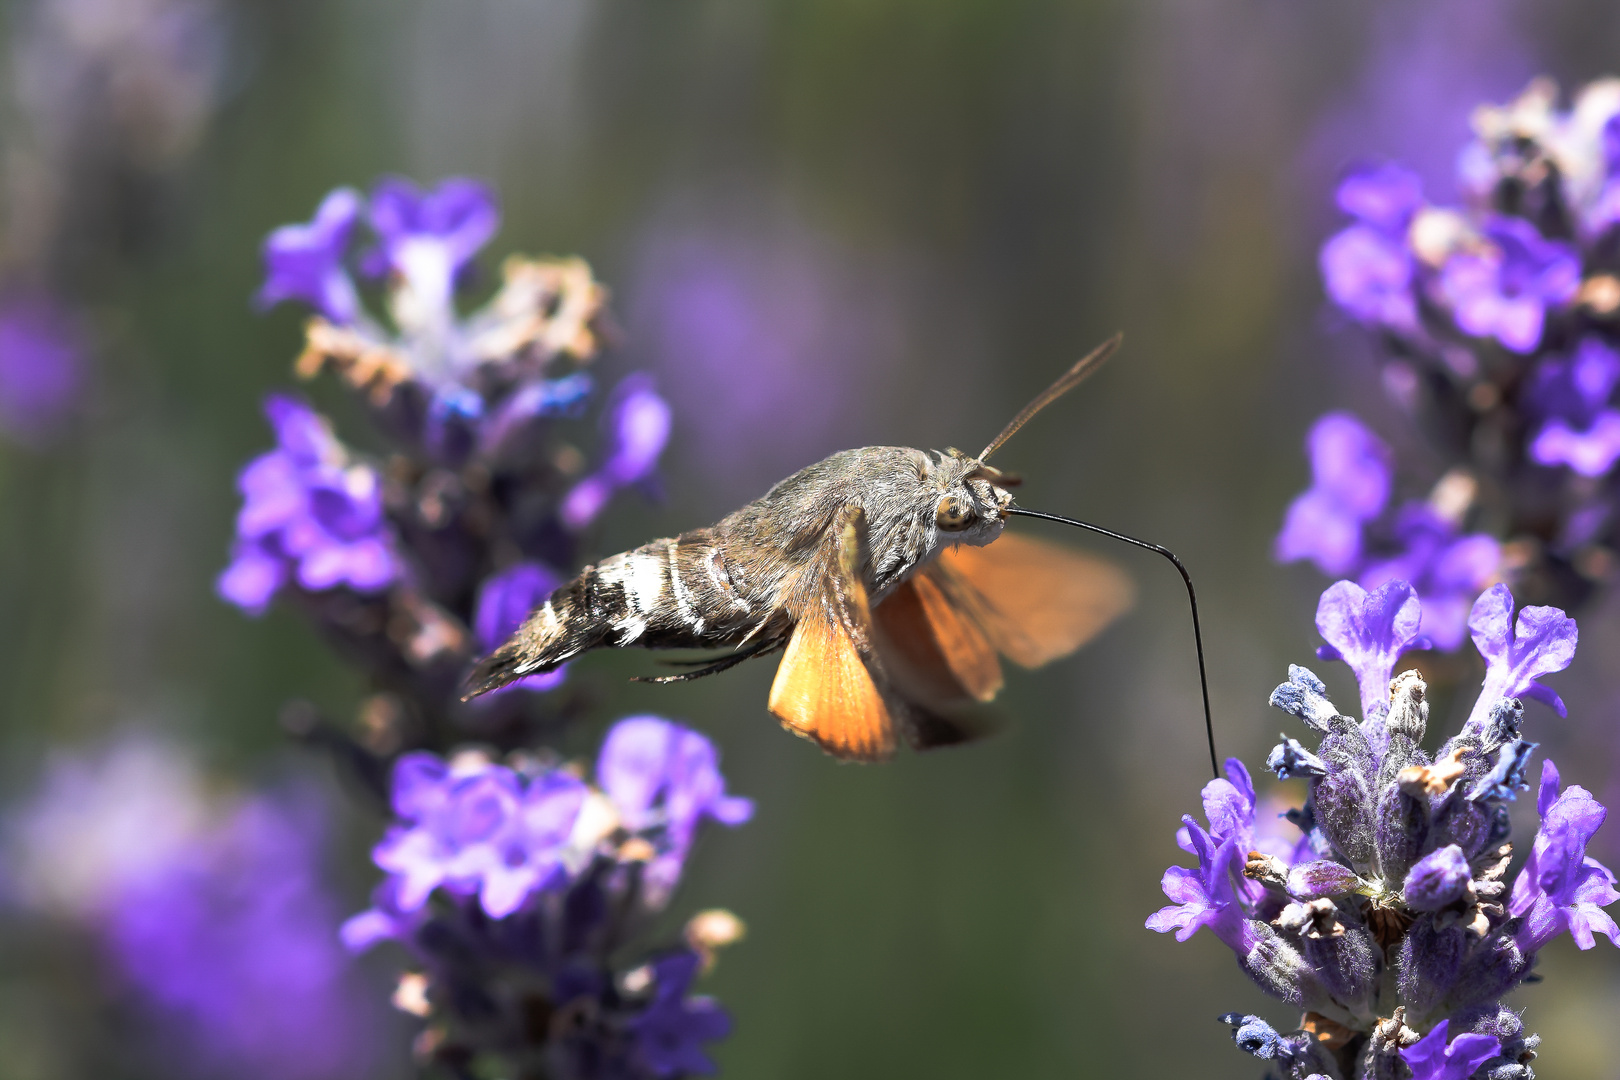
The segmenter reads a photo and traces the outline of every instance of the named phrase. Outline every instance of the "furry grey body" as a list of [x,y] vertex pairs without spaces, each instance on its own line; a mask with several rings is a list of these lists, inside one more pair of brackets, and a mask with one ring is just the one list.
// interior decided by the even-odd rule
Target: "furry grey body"
[[[583,652],[598,647],[737,648],[745,658],[782,646],[823,572],[828,529],[844,507],[862,509],[865,527],[861,574],[872,605],[938,553],[942,543],[988,544],[1000,534],[1011,495],[985,476],[995,472],[957,451],[929,453],[906,447],[869,447],[839,452],[784,479],[762,496],[712,526],[654,541],[591,566],[557,590],[526,621],[514,638],[481,664],[471,679],[471,691],[478,694],[526,675],[550,670]],[[937,509],[945,498],[956,498],[969,512],[965,528],[944,533],[936,519]]]

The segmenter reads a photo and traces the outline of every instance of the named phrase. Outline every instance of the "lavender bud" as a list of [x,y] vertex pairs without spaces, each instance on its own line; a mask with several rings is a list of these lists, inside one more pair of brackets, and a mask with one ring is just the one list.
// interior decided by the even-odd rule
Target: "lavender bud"
[[1452,904],[1463,898],[1469,891],[1472,874],[1468,861],[1460,847],[1453,843],[1418,860],[1407,876],[1403,888],[1403,895],[1408,906],[1417,911],[1433,912]]
[[1289,1047],[1280,1034],[1260,1016],[1235,1013],[1229,1013],[1218,1017],[1219,1021],[1232,1026],[1234,1041],[1238,1048],[1261,1060],[1271,1060],[1288,1055]]
[[1278,686],[1268,699],[1271,705],[1299,718],[1309,727],[1320,732],[1326,732],[1332,719],[1340,714],[1326,695],[1326,688],[1320,679],[1308,669],[1297,665],[1289,665],[1289,681]]
[[1309,938],[1337,937],[1343,935],[1346,929],[1341,919],[1337,906],[1331,899],[1321,898],[1312,901],[1290,903],[1282,912],[1276,922],[1280,929]]
[[1296,866],[1287,872],[1286,887],[1288,894],[1296,900],[1309,901],[1330,897],[1365,892],[1367,884],[1349,868],[1334,860],[1317,860]]
[[1501,746],[1495,767],[1481,779],[1477,788],[1469,797],[1474,800],[1516,800],[1517,792],[1530,788],[1525,774],[1530,754],[1539,745],[1520,738]]
[[1518,738],[1523,716],[1523,706],[1518,698],[1504,698],[1496,703],[1491,710],[1485,734],[1485,746],[1490,750]]
[[1425,734],[1428,715],[1428,705],[1426,699],[1426,684],[1414,669],[1399,674],[1390,684],[1391,700],[1390,710],[1385,719],[1385,724],[1390,736],[1403,735],[1410,739],[1414,745],[1421,742]]
[[1281,734],[1282,742],[1268,755],[1267,768],[1274,771],[1281,780],[1300,776],[1318,778],[1327,776],[1329,771],[1326,763],[1294,739]]

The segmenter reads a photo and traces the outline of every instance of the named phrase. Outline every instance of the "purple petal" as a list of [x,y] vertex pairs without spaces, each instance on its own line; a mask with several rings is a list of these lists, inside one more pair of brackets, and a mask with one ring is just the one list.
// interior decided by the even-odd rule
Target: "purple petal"
[[1574,657],[1578,639],[1578,625],[1560,609],[1550,607],[1525,607],[1513,622],[1513,597],[1506,584],[1498,584],[1480,595],[1468,620],[1474,642],[1487,665],[1486,677],[1469,722],[1481,722],[1502,698],[1523,696],[1535,690],[1540,696],[1551,692],[1534,681],[1541,676],[1566,669]]
[[1392,237],[1377,228],[1358,224],[1341,231],[1324,244],[1318,263],[1328,295],[1340,307],[1363,322],[1407,333],[1416,332],[1418,325],[1417,310],[1412,291],[1414,261],[1404,239]]
[[1392,234],[1404,231],[1412,215],[1423,203],[1421,180],[1416,174],[1396,164],[1387,162],[1354,167],[1342,180],[1336,192],[1336,203],[1342,211]]
[[1422,614],[1421,605],[1412,586],[1404,581],[1392,581],[1369,593],[1353,582],[1341,581],[1329,587],[1320,598],[1315,622],[1320,633],[1356,674],[1361,694],[1364,719],[1387,706],[1389,683],[1399,656],[1418,642]]
[[349,188],[339,188],[326,195],[309,224],[285,225],[273,231],[265,241],[263,250],[266,278],[256,298],[259,305],[266,308],[287,300],[305,300],[338,324],[353,322],[360,312],[359,299],[342,261],[362,206],[360,194]]
[[523,561],[486,580],[480,588],[473,621],[475,631],[483,648],[490,651],[504,643],[562,582],[560,576],[538,563]]

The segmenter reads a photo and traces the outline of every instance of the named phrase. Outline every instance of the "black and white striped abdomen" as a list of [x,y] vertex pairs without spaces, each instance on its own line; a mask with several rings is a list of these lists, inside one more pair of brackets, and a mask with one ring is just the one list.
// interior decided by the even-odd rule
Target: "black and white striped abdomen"
[[599,647],[700,648],[739,644],[772,616],[772,605],[752,603],[738,587],[733,568],[724,557],[710,530],[704,529],[674,539],[660,539],[592,566],[558,589],[527,619],[514,638],[481,664],[472,679],[472,693],[480,693],[526,675],[549,671],[583,652]]

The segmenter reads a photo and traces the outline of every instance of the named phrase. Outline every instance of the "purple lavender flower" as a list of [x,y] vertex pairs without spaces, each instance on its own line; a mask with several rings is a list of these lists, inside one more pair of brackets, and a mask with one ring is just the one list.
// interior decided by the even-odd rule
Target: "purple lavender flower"
[[85,384],[84,340],[76,324],[60,306],[42,294],[16,295],[0,303],[0,432],[25,445],[40,447],[57,434],[80,400]]
[[[488,579],[480,588],[474,615],[474,630],[484,651],[492,651],[505,642],[563,581],[559,575],[538,563],[523,561]],[[552,689],[564,682],[567,670],[565,666],[550,672],[527,676],[494,692],[496,696],[517,689],[540,692]]]
[[1315,622],[1326,643],[1316,651],[1321,659],[1345,661],[1355,673],[1361,693],[1363,716],[1371,717],[1387,707],[1390,681],[1397,660],[1407,650],[1424,647],[1419,631],[1423,613],[1421,602],[1409,582],[1390,581],[1370,593],[1353,583],[1340,580],[1320,596]]
[[[474,753],[447,761],[425,751],[403,755],[394,766],[392,805],[399,820],[373,852],[376,864],[390,875],[387,917],[418,912],[437,888],[465,897],[477,896],[485,913],[496,919],[509,917],[536,894],[565,884],[587,864],[595,846],[619,830],[640,840],[647,852],[645,878],[649,902],[660,907],[677,882],[701,821],[707,817],[733,827],[752,817],[752,800],[727,795],[714,744],[700,733],[654,716],[640,716],[617,721],[604,741],[597,763],[597,781],[605,798],[591,796],[586,785],[569,772],[552,767],[518,771]],[[383,923],[367,915],[353,932],[366,944]]]
[[1540,675],[1567,665],[1574,646],[1574,623],[1555,610],[1526,608],[1514,633],[1511,595],[1500,585],[1481,596],[1470,623],[1489,670],[1475,714],[1433,759],[1421,749],[1428,718],[1427,687],[1415,670],[1390,678],[1396,658],[1415,641],[1423,613],[1411,585],[1394,581],[1373,594],[1341,581],[1324,593],[1318,614],[1328,657],[1349,661],[1362,687],[1364,718],[1359,722],[1338,712],[1315,674],[1295,666],[1270,701],[1322,737],[1314,753],[1287,735],[1271,757],[1286,772],[1309,777],[1308,802],[1287,816],[1304,835],[1293,849],[1252,850],[1254,794],[1240,763],[1228,762],[1228,780],[1211,782],[1204,791],[1208,829],[1186,816],[1177,843],[1199,860],[1196,868],[1170,867],[1162,886],[1172,903],[1147,919],[1148,928],[1186,940],[1204,926],[1235,953],[1241,968],[1266,993],[1305,1013],[1297,1030],[1279,1031],[1259,1016],[1224,1015],[1239,1048],[1273,1063],[1290,1080],[1327,1076],[1373,1080],[1401,1075],[1462,1080],[1478,1075],[1525,1080],[1538,1041],[1498,999],[1532,972],[1538,950],[1564,929],[1589,948],[1595,931],[1620,942],[1620,929],[1601,908],[1620,899],[1611,873],[1585,853],[1606,812],[1583,788],[1558,791],[1557,771],[1546,765],[1539,803],[1543,819],[1531,859],[1508,891],[1511,823],[1505,803],[1519,791],[1532,744],[1519,737],[1523,706],[1516,698]]
[[720,1040],[730,1035],[731,1022],[726,1012],[711,1000],[688,997],[688,989],[699,967],[699,957],[690,951],[682,950],[659,959],[653,963],[655,995],[649,1007],[630,1023],[640,1056],[654,1076],[710,1075],[717,1071],[716,1065],[702,1049],[702,1043]]
[[1312,486],[1291,504],[1275,546],[1276,557],[1285,563],[1305,558],[1314,562],[1324,573],[1337,575],[1349,571],[1361,557],[1363,525],[1380,514],[1389,498],[1394,459],[1386,444],[1350,413],[1329,413],[1315,421],[1305,441],[1312,471]]
[[[1458,647],[1470,594],[1504,574],[1525,594],[1572,608],[1607,588],[1605,570],[1620,547],[1620,492],[1607,482],[1620,464],[1620,410],[1609,401],[1620,375],[1620,360],[1605,328],[1620,310],[1620,276],[1613,271],[1614,225],[1620,215],[1620,159],[1614,152],[1620,126],[1620,80],[1601,80],[1582,89],[1566,111],[1552,82],[1539,78],[1511,103],[1473,110],[1474,137],[1457,161],[1463,206],[1424,204],[1416,180],[1396,165],[1354,171],[1339,185],[1338,204],[1353,222],[1325,243],[1321,258],[1325,289],[1336,306],[1379,333],[1383,387],[1437,464],[1436,497],[1449,482],[1451,501],[1431,497],[1431,522],[1365,520],[1367,564],[1346,555],[1333,573],[1357,577],[1367,586],[1395,576],[1413,582],[1425,603],[1430,637],[1442,649]],[[1475,511],[1513,561],[1489,567],[1492,552],[1482,535],[1454,553],[1445,549],[1463,537],[1465,518]]]
[[1572,786],[1560,792],[1558,770],[1551,761],[1544,761],[1537,805],[1541,821],[1529,859],[1515,882],[1507,910],[1524,922],[1514,938],[1520,950],[1531,955],[1553,938],[1567,930],[1582,950],[1593,948],[1597,932],[1620,946],[1620,927],[1602,908],[1620,899],[1613,872],[1585,854],[1587,844],[1606,818],[1606,810],[1584,787]]
[[1148,918],[1147,927],[1161,933],[1175,930],[1177,941],[1184,941],[1205,926],[1233,950],[1245,955],[1256,941],[1243,918],[1243,905],[1253,903],[1258,886],[1241,875],[1252,842],[1254,790],[1247,770],[1237,758],[1226,760],[1227,779],[1215,779],[1205,786],[1203,794],[1209,829],[1200,826],[1190,815],[1184,816],[1177,837],[1178,846],[1197,857],[1200,865],[1194,870],[1176,866],[1167,869],[1162,882],[1163,892],[1174,902]]
[[1497,584],[1480,596],[1469,617],[1469,626],[1474,643],[1487,664],[1486,678],[1470,721],[1483,720],[1498,699],[1528,696],[1545,703],[1563,717],[1567,709],[1557,693],[1535,681],[1541,676],[1566,669],[1573,659],[1578,641],[1578,625],[1561,610],[1549,607],[1523,607],[1515,623],[1513,597],[1506,584]]
[[1353,169],[1341,183],[1336,196],[1339,208],[1358,221],[1336,235],[1323,246],[1319,262],[1329,297],[1362,322],[1406,333],[1416,333],[1418,321],[1413,289],[1415,263],[1405,238],[1409,221],[1422,204],[1421,182],[1414,174],[1388,163]]
[[494,235],[500,221],[494,193],[487,185],[467,178],[449,178],[427,193],[405,178],[391,177],[378,182],[371,196],[370,221],[381,242],[380,256],[387,267],[408,278],[419,291],[449,294],[455,277]]
[[1442,1020],[1424,1038],[1402,1051],[1400,1056],[1410,1070],[1413,1080],[1469,1080],[1477,1068],[1500,1053],[1501,1044],[1499,1039],[1489,1035],[1470,1033],[1460,1034],[1448,1044],[1449,1020]]
[[752,818],[753,800],[726,794],[715,745],[700,733],[649,715],[620,720],[605,739],[597,761],[597,777],[604,793],[612,800],[625,827],[635,832],[657,829],[661,835],[646,873],[649,890],[656,896],[666,896],[677,881],[702,819],[707,817],[732,827]]
[[1453,254],[1441,268],[1436,295],[1450,307],[1461,331],[1477,337],[1493,337],[1511,351],[1527,355],[1540,343],[1547,311],[1572,302],[1581,279],[1580,256],[1567,244],[1543,238],[1533,225],[1518,218],[1501,217],[1488,220],[1483,229],[1484,246]]
[[[730,1020],[718,1005],[688,993],[700,966],[712,962],[714,949],[740,937],[741,923],[728,913],[711,911],[688,926],[688,948],[666,953],[645,965],[615,975],[604,959],[622,952],[628,936],[665,907],[702,818],[738,825],[752,815],[751,801],[727,795],[712,742],[694,731],[651,716],[617,722],[604,741],[598,764],[598,790],[589,788],[567,768],[520,755],[511,767],[467,751],[448,761],[428,753],[408,753],[395,765],[392,804],[399,819],[373,854],[388,876],[374,895],[374,906],[343,925],[343,941],[356,952],[388,939],[404,944],[422,967],[412,1007],[449,1033],[439,1049],[451,1057],[487,1054],[507,1068],[581,1080],[612,1075],[634,1080],[714,1071],[701,1045],[729,1034]],[[550,1016],[579,1012],[578,1023],[532,1024],[540,1001]]]
[[348,955],[337,941],[338,913],[321,880],[319,832],[312,814],[295,814],[268,799],[246,803],[228,819],[211,846],[153,876],[121,898],[108,927],[111,946],[127,976],[162,1014],[161,1023],[195,1048],[200,1075],[223,1067],[238,1075],[306,1080],[352,1076],[374,1055],[377,1018],[363,1004]]
[[295,399],[273,394],[266,402],[266,413],[277,436],[278,448],[253,460],[237,480],[245,501],[238,515],[233,559],[216,584],[221,596],[251,614],[262,613],[276,592],[289,583],[314,592],[345,586],[361,592],[374,592],[390,586],[401,573],[383,510],[380,478],[366,465],[352,463],[323,418]]
[[1495,577],[1502,563],[1501,544],[1487,534],[1459,535],[1455,523],[1426,503],[1414,501],[1403,506],[1394,519],[1394,535],[1400,550],[1394,557],[1369,563],[1359,574],[1360,585],[1371,590],[1392,580],[1406,580],[1415,586],[1424,612],[1426,636],[1435,648],[1451,652],[1460,646],[1465,635],[1467,615],[1475,599]]
[[304,300],[337,324],[353,323],[360,313],[360,300],[345,265],[345,256],[363,204],[359,193],[349,188],[338,188],[326,195],[310,223],[285,225],[272,231],[264,242],[263,250],[266,278],[257,297],[262,308],[290,300]]
[[1599,338],[1587,336],[1568,360],[1550,359],[1537,372],[1536,396],[1549,415],[1530,442],[1529,455],[1534,462],[1550,466],[1565,466],[1581,476],[1592,478],[1606,476],[1620,457],[1620,411],[1609,407],[1609,400],[1620,377],[1620,354]]
[[610,498],[620,489],[650,481],[669,435],[672,417],[670,407],[656,391],[651,376],[636,373],[624,379],[611,394],[603,422],[608,434],[609,449],[601,467],[574,487],[563,501],[561,519],[571,529],[579,530],[595,519]]
[[1374,589],[1392,580],[1405,580],[1416,587],[1428,619],[1428,639],[1433,646],[1450,652],[1463,642],[1468,611],[1475,597],[1495,578],[1502,564],[1502,545],[1487,533],[1461,534],[1454,509],[1443,513],[1435,504],[1455,500],[1456,489],[1472,490],[1466,479],[1448,477],[1438,486],[1432,502],[1407,501],[1381,529],[1382,539],[1370,543],[1363,531],[1386,511],[1393,477],[1393,457],[1387,446],[1352,414],[1330,412],[1315,423],[1306,442],[1313,473],[1313,485],[1291,503],[1275,545],[1275,557],[1285,562],[1308,558],[1327,574],[1355,574],[1364,589]]
[[470,758],[447,764],[429,753],[404,755],[394,766],[394,806],[401,819],[373,852],[376,864],[397,879],[395,899],[402,913],[418,911],[434,889],[443,886],[460,895],[477,895],[484,910],[493,918],[504,918],[518,909],[531,895],[563,879],[565,849],[585,798],[585,784],[567,773],[553,771],[526,778],[504,766]]

